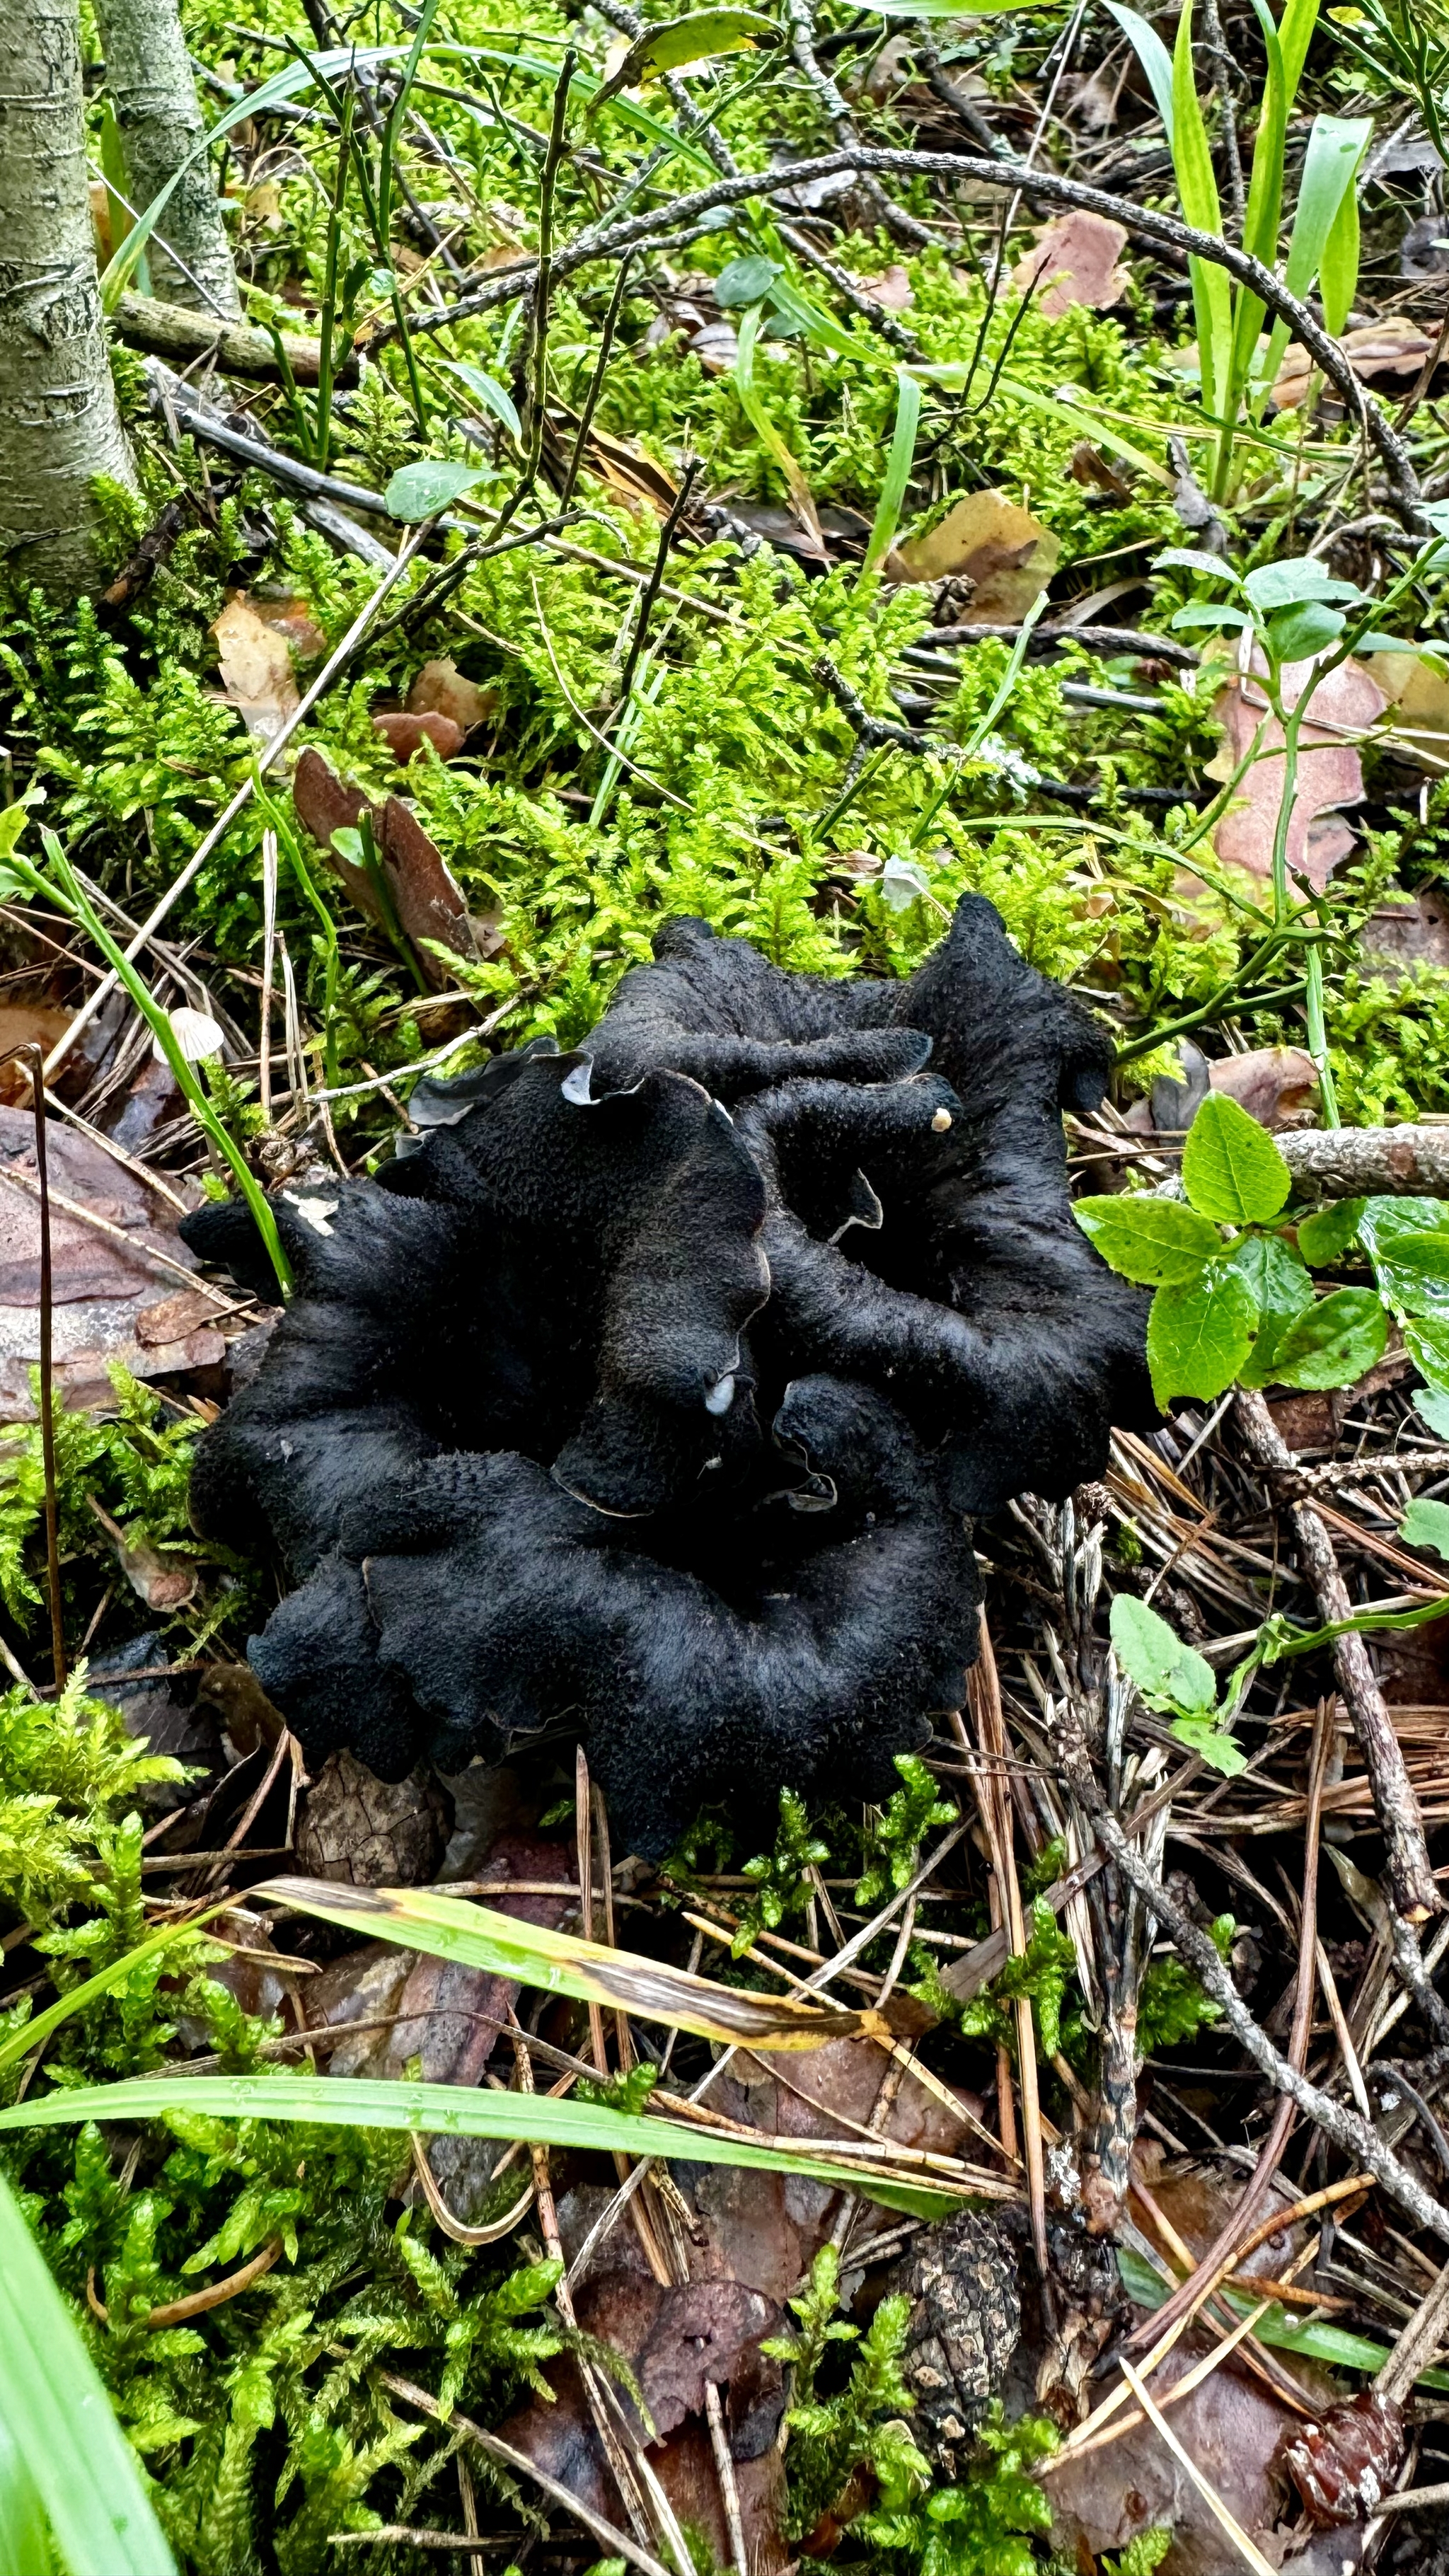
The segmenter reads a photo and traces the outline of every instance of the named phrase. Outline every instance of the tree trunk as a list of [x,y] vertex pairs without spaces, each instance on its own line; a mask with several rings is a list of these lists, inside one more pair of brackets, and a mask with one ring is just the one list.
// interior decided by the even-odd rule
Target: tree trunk
[[[122,143],[131,201],[141,214],[194,152],[205,130],[176,0],[98,0],[97,20],[105,50],[107,82]],[[236,319],[242,313],[233,260],[207,157],[201,157],[182,176],[160,219],[159,233],[175,258],[154,234],[146,250],[155,294],[167,302]]]
[[19,575],[59,595],[78,595],[96,585],[100,520],[92,483],[100,475],[135,489],[134,471],[115,400],[103,325],[89,203],[76,0],[0,0],[0,367],[0,558]]

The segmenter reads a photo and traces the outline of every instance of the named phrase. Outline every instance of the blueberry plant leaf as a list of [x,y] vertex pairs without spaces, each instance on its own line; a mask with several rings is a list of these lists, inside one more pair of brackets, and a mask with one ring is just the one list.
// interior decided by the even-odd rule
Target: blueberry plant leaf
[[1259,1315],[1252,1292],[1240,1272],[1226,1265],[1212,1265],[1184,1285],[1162,1287],[1154,1298],[1148,1322],[1147,1351],[1155,1400],[1163,1407],[1179,1397],[1212,1398],[1222,1393],[1239,1374],[1253,1347]]
[[1245,1768],[1247,1758],[1231,1733],[1214,1725],[1210,1720],[1184,1715],[1173,1720],[1170,1730],[1173,1737],[1227,1777],[1235,1776]]
[[1321,1389],[1351,1385],[1382,1358],[1387,1338],[1387,1319],[1380,1299],[1370,1290],[1341,1288],[1302,1312],[1278,1343],[1271,1373],[1276,1382],[1302,1389]]
[[1252,1353],[1240,1372],[1243,1384],[1255,1387],[1274,1382],[1277,1350],[1294,1325],[1313,1303],[1312,1283],[1305,1264],[1282,1237],[1274,1235],[1248,1235],[1235,1245],[1229,1257],[1231,1267],[1246,1281],[1258,1309],[1259,1327]]
[[1410,1504],[1399,1527],[1399,1535],[1408,1545],[1429,1548],[1449,1560],[1449,1505],[1426,1497],[1418,1497]]
[[1119,1593],[1112,1601],[1109,1632],[1117,1659],[1147,1705],[1157,1711],[1209,1720],[1217,1707],[1217,1680],[1205,1659],[1179,1637],[1165,1619],[1131,1593]]
[[1408,1315],[1449,1317],[1449,1207],[1437,1199],[1373,1197],[1366,1200],[1358,1231],[1373,1263],[1381,1294],[1391,1306]]
[[1202,1215],[1232,1225],[1267,1221],[1280,1211],[1291,1190],[1291,1174],[1279,1150],[1263,1129],[1233,1100],[1211,1091],[1194,1116],[1184,1150],[1182,1176],[1189,1203]]
[[1299,1221],[1296,1229],[1298,1248],[1304,1260],[1313,1267],[1328,1266],[1345,1254],[1357,1235],[1366,1204],[1363,1198],[1332,1201]]
[[1076,1202],[1074,1211],[1077,1221],[1112,1269],[1143,1285],[1183,1284],[1196,1277],[1206,1262],[1222,1253],[1221,1237],[1211,1221],[1178,1201],[1101,1195]]

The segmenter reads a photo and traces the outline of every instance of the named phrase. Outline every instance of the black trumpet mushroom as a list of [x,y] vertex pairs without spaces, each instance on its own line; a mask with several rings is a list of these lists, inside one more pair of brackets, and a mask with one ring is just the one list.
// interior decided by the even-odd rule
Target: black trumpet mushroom
[[[1018,959],[990,905],[965,897],[943,944],[912,978],[888,984],[788,974],[697,920],[671,921],[577,1051],[537,1043],[413,1096],[422,1136],[377,1178],[273,1199],[297,1287],[259,1373],[200,1444],[192,1512],[204,1533],[247,1544],[265,1524],[296,1583],[249,1654],[314,1764],[343,1744],[386,1779],[428,1757],[450,1770],[530,1729],[577,1728],[627,1844],[660,1857],[709,1796],[793,1787],[878,1797],[892,1786],[891,1756],[922,1744],[977,1652],[979,1582],[963,1520],[1028,1489],[1055,1498],[1103,1467],[1110,1423],[1150,1420],[1143,1359],[1145,1301],[1105,1269],[1069,1214],[1060,1111],[1099,1101],[1110,1064],[1106,1040],[1077,1004]],[[204,1209],[182,1226],[191,1247],[264,1294],[276,1289],[247,1211]]]

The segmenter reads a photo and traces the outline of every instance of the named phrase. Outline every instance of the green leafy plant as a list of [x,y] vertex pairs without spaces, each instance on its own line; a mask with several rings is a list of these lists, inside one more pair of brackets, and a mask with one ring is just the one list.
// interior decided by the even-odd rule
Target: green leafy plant
[[963,2481],[902,2504],[888,2500],[862,2516],[856,2528],[871,2541],[886,2568],[908,2576],[1046,2576],[1052,2511],[1035,2471],[1058,2452],[1061,2436],[1047,2418],[1023,2416],[1008,2427],[998,2399],[978,2431],[978,2458]]
[[1214,1398],[1233,1383],[1321,1388],[1349,1384],[1374,1364],[1386,1347],[1387,1321],[1382,1300],[1366,1289],[1340,1289],[1316,1299],[1307,1262],[1338,1257],[1324,1248],[1324,1235],[1294,1244],[1283,1210],[1292,1186],[1290,1170],[1272,1139],[1234,1101],[1209,1093],[1190,1127],[1181,1170],[1186,1201],[1097,1196],[1076,1203],[1077,1220],[1113,1268],[1155,1290],[1148,1326],[1148,1356],[1156,1399],[1164,1406],[1183,1396]]
[[743,1865],[743,1874],[752,1887],[732,1943],[733,1955],[742,1957],[762,1928],[775,1930],[790,1917],[803,1913],[814,1892],[810,1873],[830,1860],[830,1847],[812,1831],[805,1803],[795,1792],[787,1788],[781,1791],[778,1829],[772,1853],[750,1857]]
[[1243,1770],[1246,1758],[1230,1732],[1231,1719],[1243,1696],[1242,1667],[1220,1708],[1216,1677],[1205,1659],[1181,1640],[1159,1614],[1132,1594],[1116,1594],[1110,1612],[1110,1633],[1115,1654],[1147,1706],[1172,1718],[1171,1734],[1229,1777]]
[[868,1826],[863,1871],[854,1891],[856,1904],[872,1911],[888,1895],[905,1887],[918,1866],[920,1849],[928,1831],[957,1822],[959,1811],[955,1802],[941,1795],[934,1775],[918,1755],[897,1755],[893,1762],[903,1784]]
[[[839,2252],[828,2244],[815,2256],[806,2290],[788,2303],[798,2322],[796,2332],[764,2341],[762,2351],[790,2366],[788,2534],[793,2540],[807,2539],[825,2513],[835,2510],[850,2518],[849,2496],[865,2470],[882,2496],[902,2503],[930,2483],[930,2469],[903,2420],[915,2403],[899,2369],[910,2315],[910,2301],[896,2293],[883,2299],[865,2333],[838,2316]],[[831,2346],[854,2343],[860,2347],[845,2385],[829,2396],[818,2394],[818,2376]]]

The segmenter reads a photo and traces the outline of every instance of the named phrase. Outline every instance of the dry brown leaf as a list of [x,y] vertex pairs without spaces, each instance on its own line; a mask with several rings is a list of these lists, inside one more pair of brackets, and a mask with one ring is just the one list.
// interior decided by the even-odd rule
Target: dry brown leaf
[[319,752],[310,746],[302,755],[293,778],[293,803],[298,819],[323,849],[358,909],[371,921],[381,922],[381,908],[369,876],[334,848],[333,835],[341,828],[354,827],[367,811],[400,926],[415,948],[420,968],[436,991],[449,982],[447,967],[424,943],[433,941],[472,961],[488,944],[476,931],[462,893],[437,848],[409,807],[392,796],[380,808],[335,775]]
[[299,697],[286,635],[263,619],[245,595],[233,595],[212,627],[226,699],[242,716],[249,734],[263,741],[272,740],[299,705]]
[[461,749],[464,737],[463,731],[453,718],[434,709],[420,711],[386,710],[373,715],[373,729],[384,739],[396,765],[405,766],[421,752],[425,743],[430,744],[442,760],[450,759]]
[[116,1551],[119,1563],[134,1591],[148,1608],[165,1615],[183,1608],[195,1596],[201,1571],[196,1560],[176,1554],[159,1552],[148,1540],[140,1539],[134,1545],[118,1544]]
[[178,1291],[143,1309],[136,1317],[136,1338],[145,1346],[156,1348],[186,1339],[217,1312],[218,1301],[215,1293],[198,1289]]
[[1002,492],[987,490],[962,498],[930,533],[895,550],[888,565],[896,580],[919,584],[962,576],[975,586],[963,617],[970,624],[1015,622],[1025,615],[1052,577],[1060,554],[1060,540]]
[[[1356,374],[1363,382],[1418,376],[1436,344],[1437,336],[1401,314],[1348,331],[1338,343]],[[1289,342],[1269,397],[1275,410],[1281,410],[1302,404],[1316,371],[1306,349],[1299,342]]]
[[1234,1100],[1264,1128],[1274,1133],[1316,1124],[1319,1081],[1312,1059],[1303,1050],[1281,1045],[1236,1054],[1212,1062],[1209,1071],[1210,1089]]
[[[1360,755],[1354,737],[1367,732],[1386,705],[1382,689],[1364,665],[1350,659],[1329,673],[1317,688],[1300,739],[1296,792],[1287,845],[1288,866],[1322,892],[1330,873],[1355,847],[1355,836],[1338,809],[1360,802],[1364,792]],[[1283,731],[1275,718],[1267,718],[1262,754],[1240,782],[1233,807],[1215,829],[1214,845],[1218,858],[1263,880],[1271,879],[1273,847],[1284,786]],[[1225,729],[1225,741],[1206,771],[1225,782],[1251,747],[1266,712],[1257,673],[1235,675],[1216,700],[1215,713]],[[1284,665],[1282,683],[1284,706],[1294,708],[1314,666],[1307,661]]]
[[1047,223],[1013,273],[1012,282],[1022,294],[1036,286],[1036,306],[1044,318],[1055,319],[1076,305],[1103,311],[1119,301],[1129,284],[1128,271],[1119,263],[1128,238],[1125,228],[1088,210],[1074,210]]
[[897,313],[906,311],[914,305],[915,295],[907,270],[901,264],[893,264],[878,276],[857,278],[856,283],[860,293],[868,300],[889,312]]
[[295,658],[303,662],[316,660],[325,652],[327,639],[315,616],[310,600],[300,593],[248,593],[248,604],[262,623],[285,637]]
[[498,696],[495,690],[486,690],[460,672],[452,659],[445,657],[426,661],[414,677],[405,703],[409,714],[425,714],[431,710],[451,720],[463,737],[497,711]]
[[1421,965],[1449,968],[1449,904],[1441,888],[1428,887],[1420,890],[1412,900],[1380,903],[1365,921],[1359,934],[1359,944],[1364,957],[1391,971]]
[[1438,775],[1449,771],[1449,672],[1438,662],[1416,653],[1380,652],[1369,657],[1366,666],[1384,692],[1392,711],[1384,728],[1384,738],[1398,756]]
[[[38,1043],[47,1055],[69,1026],[69,1013],[41,1003],[18,1002],[0,1005],[0,1056],[21,1045]],[[0,1102],[19,1104],[29,1101],[29,1085],[25,1067],[16,1061],[0,1067]]]

